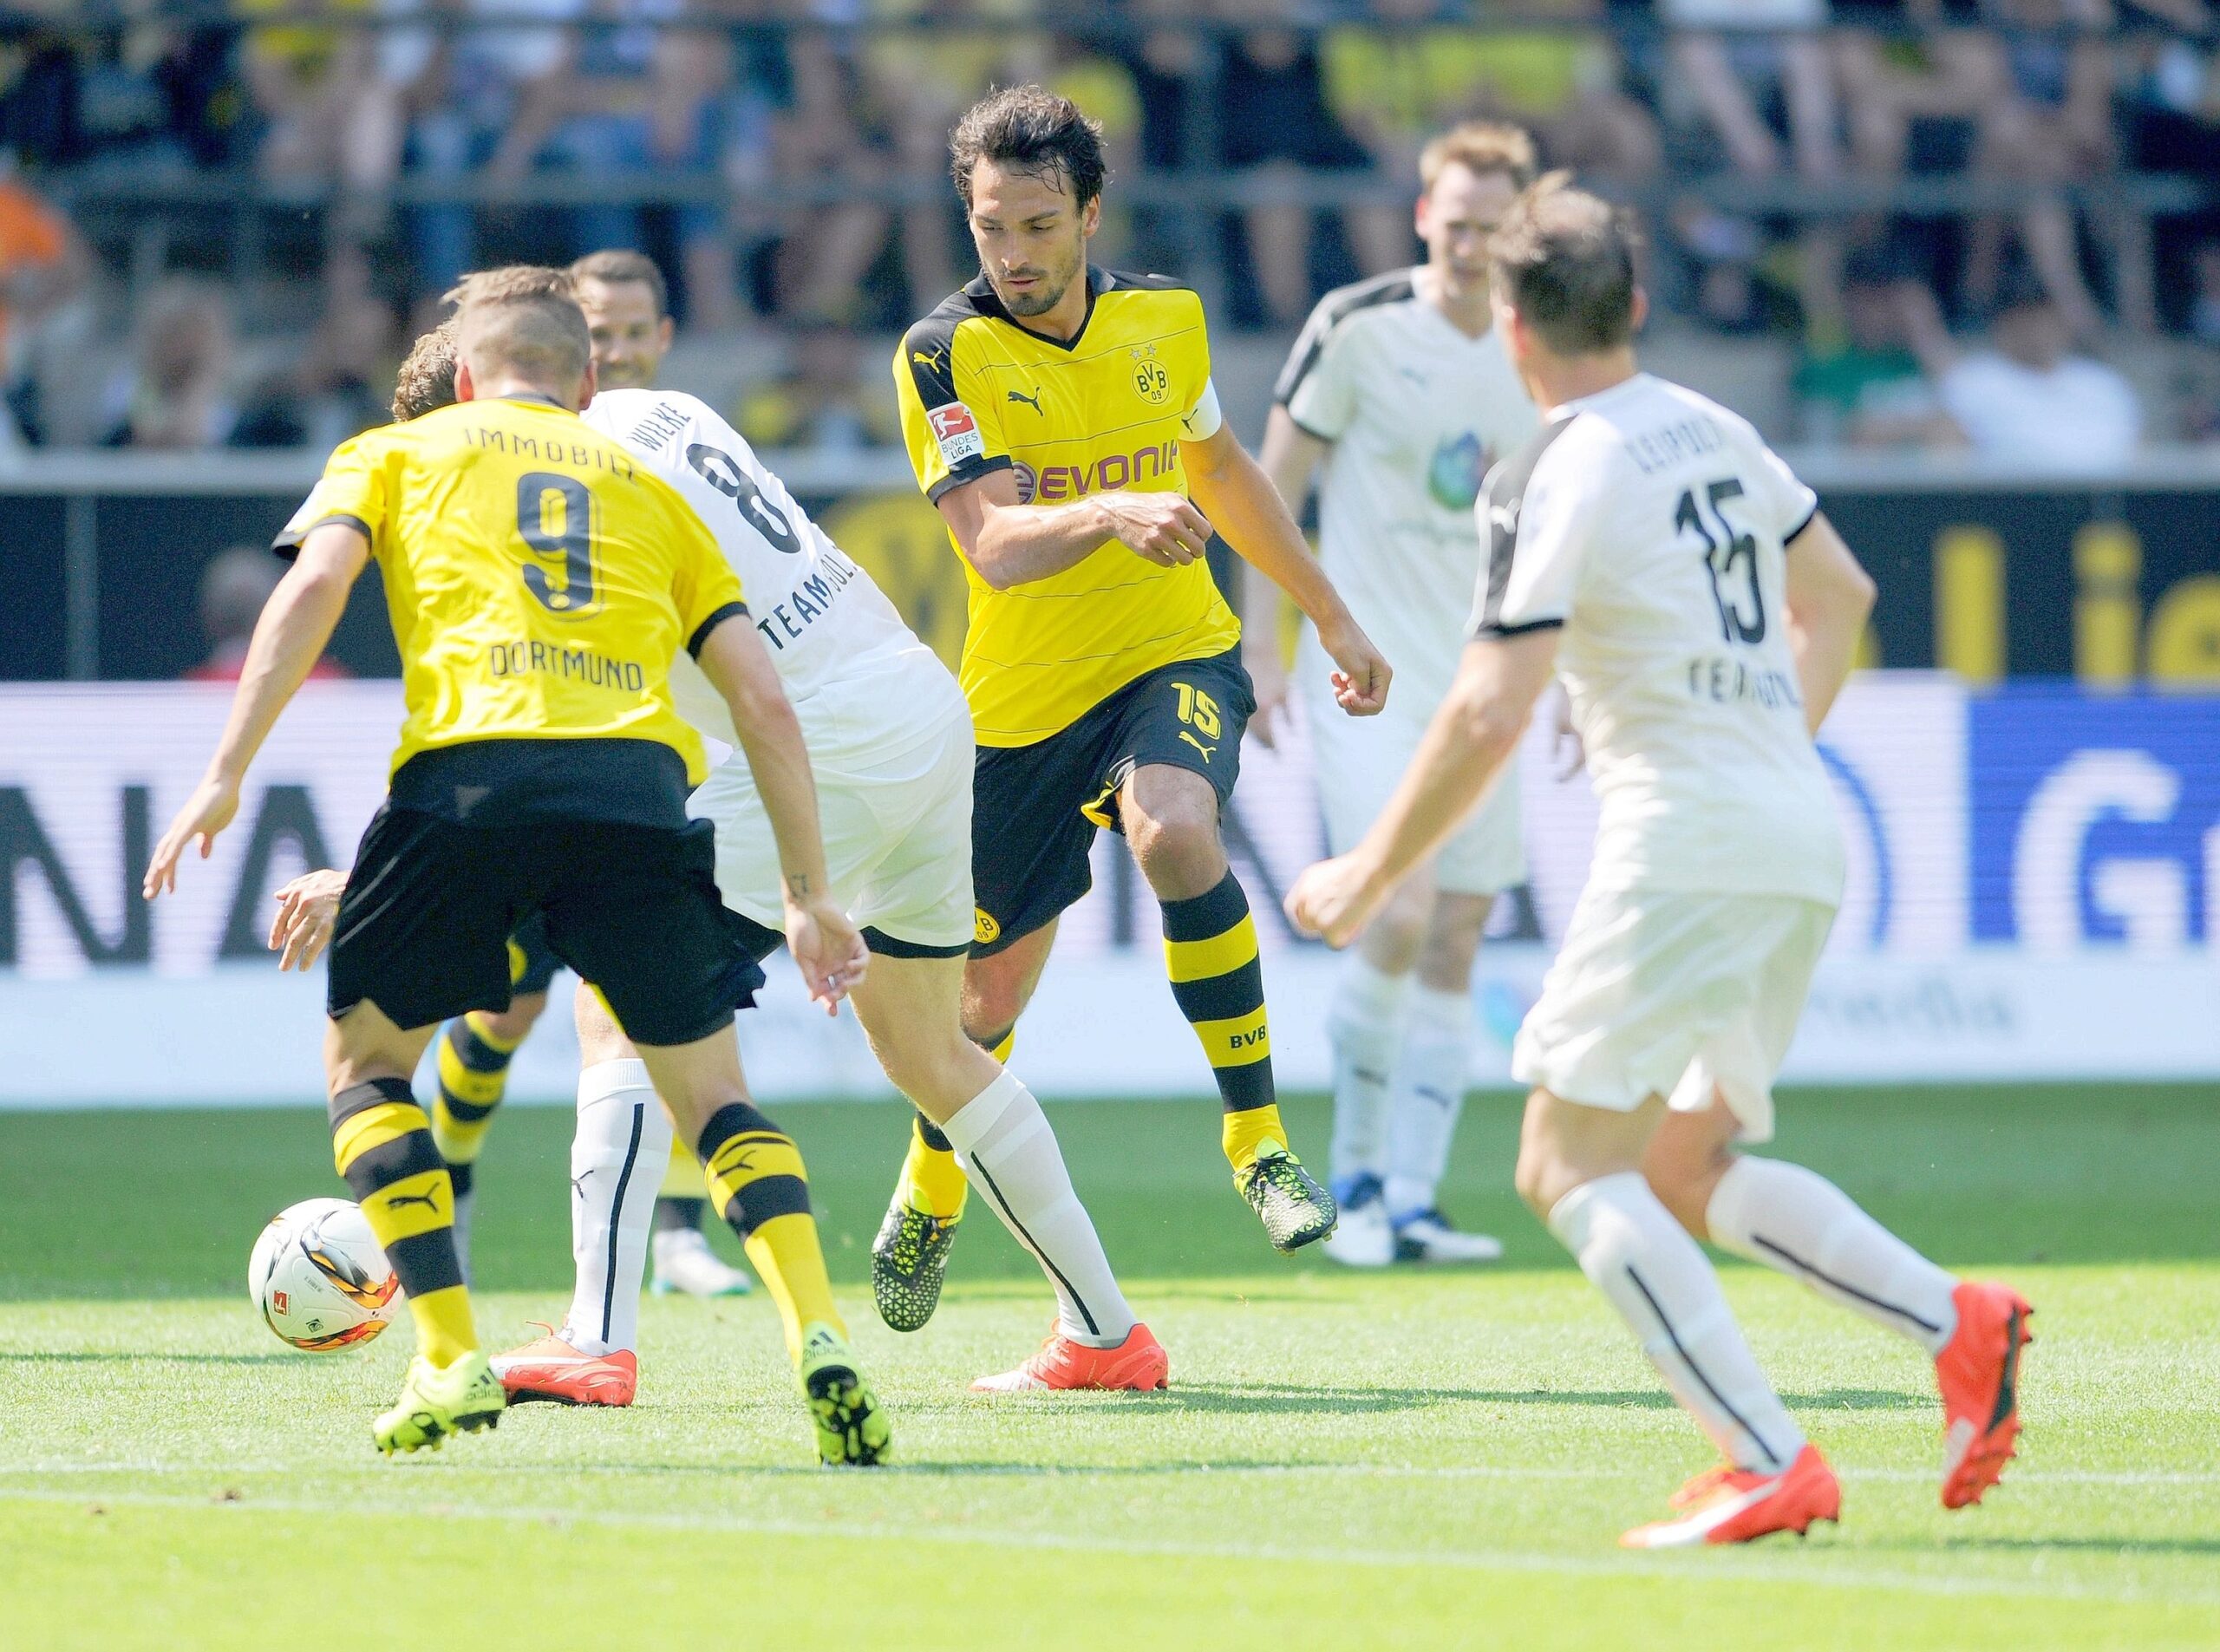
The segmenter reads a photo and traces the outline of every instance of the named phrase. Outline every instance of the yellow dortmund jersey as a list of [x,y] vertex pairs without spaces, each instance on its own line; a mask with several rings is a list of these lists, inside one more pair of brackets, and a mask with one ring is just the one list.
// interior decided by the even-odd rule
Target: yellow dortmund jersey
[[740,581],[708,528],[675,489],[639,467],[628,451],[549,400],[520,397],[460,403],[356,437],[335,451],[315,492],[278,543],[296,547],[312,526],[339,519],[362,530],[378,562],[402,667],[406,714],[394,770],[424,751],[485,741],[617,739],[654,741],[679,754],[692,785],[707,776],[702,740],[675,712],[667,676],[676,650],[697,647],[721,618],[745,611]]
[[[997,470],[1014,471],[1020,500],[1046,504],[1113,490],[1186,492],[1179,443],[1211,435],[1218,424],[1203,310],[1195,292],[1161,278],[1088,270],[1088,317],[1068,345],[1027,330],[1009,317],[983,276],[909,330],[893,367],[906,445],[920,486],[930,499]],[[959,674],[982,746],[1017,748],[1048,738],[1135,678],[1166,664],[1220,654],[1237,643],[1240,628],[1202,561],[1172,569],[1145,561],[1113,539],[1062,573],[1005,591],[993,590],[965,560],[969,622]]]

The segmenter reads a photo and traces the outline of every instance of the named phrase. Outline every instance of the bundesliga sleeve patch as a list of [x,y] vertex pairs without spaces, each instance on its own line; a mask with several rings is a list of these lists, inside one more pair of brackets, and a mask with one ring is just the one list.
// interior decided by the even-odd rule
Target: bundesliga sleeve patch
[[951,402],[930,409],[927,415],[944,461],[952,469],[966,462],[983,457],[983,441],[970,409],[963,402]]

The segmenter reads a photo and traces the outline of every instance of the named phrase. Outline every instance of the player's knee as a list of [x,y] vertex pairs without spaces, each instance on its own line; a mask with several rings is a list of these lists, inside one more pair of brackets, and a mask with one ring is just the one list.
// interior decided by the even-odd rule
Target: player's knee
[[1215,807],[1197,799],[1171,799],[1150,813],[1126,815],[1127,839],[1145,877],[1161,898],[1185,898],[1205,891],[1223,877],[1225,864]]
[[1522,1143],[1514,1171],[1514,1186],[1519,1197],[1539,1219],[1545,1221],[1562,1193],[1562,1171],[1552,1154],[1540,1144],[1530,1140]]

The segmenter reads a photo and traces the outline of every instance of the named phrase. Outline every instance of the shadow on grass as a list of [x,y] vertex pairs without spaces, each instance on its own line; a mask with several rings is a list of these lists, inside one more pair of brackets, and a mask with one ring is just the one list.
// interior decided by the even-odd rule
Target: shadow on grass
[[1947,1538],[1941,1543],[1916,1545],[1931,1551],[1937,1548],[1950,1551],[2027,1553],[2068,1552],[2201,1556],[2220,1555],[2220,1538],[2114,1536],[2040,1537],[1982,1536]]

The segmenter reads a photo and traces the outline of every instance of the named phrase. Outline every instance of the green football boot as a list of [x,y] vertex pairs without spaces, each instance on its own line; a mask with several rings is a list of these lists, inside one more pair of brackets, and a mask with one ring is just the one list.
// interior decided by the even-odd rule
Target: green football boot
[[1275,1249],[1285,1254],[1330,1236],[1338,1220],[1338,1209],[1332,1194],[1305,1171],[1298,1159],[1277,1141],[1266,1140],[1255,1160],[1234,1176],[1236,1186],[1259,1217]]
[[872,1247],[872,1282],[875,1300],[884,1322],[898,1332],[913,1332],[926,1324],[937,1309],[959,1220],[944,1220],[916,1210],[898,1188]]
[[434,1367],[420,1354],[410,1361],[397,1404],[373,1421],[373,1438],[378,1450],[386,1454],[438,1447],[449,1434],[496,1428],[506,1402],[503,1387],[483,1351],[472,1350],[446,1368]]
[[806,1328],[799,1368],[800,1382],[812,1415],[820,1460],[826,1466],[874,1466],[886,1460],[891,1450],[891,1425],[885,1409],[860,1371],[854,1355],[844,1339],[829,1326],[819,1322]]

